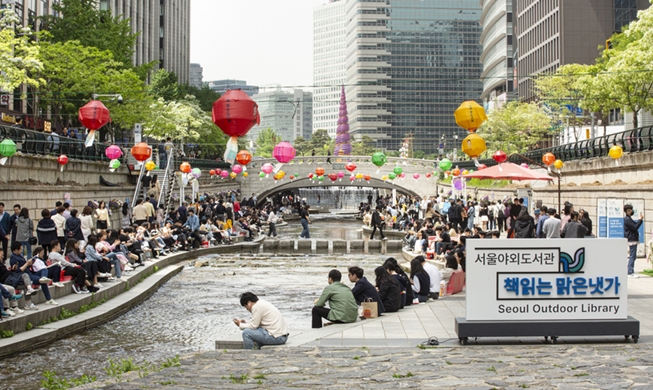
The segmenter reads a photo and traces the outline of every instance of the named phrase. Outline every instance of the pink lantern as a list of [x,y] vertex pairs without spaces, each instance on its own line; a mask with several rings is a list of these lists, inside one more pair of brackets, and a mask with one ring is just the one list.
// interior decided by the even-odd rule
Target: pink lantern
[[529,169],[529,165],[525,163],[523,163],[519,165],[522,166],[520,167],[527,169]]
[[283,141],[276,145],[273,150],[272,154],[275,159],[281,163],[288,163],[293,160],[296,154],[295,148],[291,144],[287,142]]
[[123,154],[122,150],[117,146],[116,145],[112,145],[108,147],[107,147],[105,151],[105,154],[109,160],[119,159]]
[[225,178],[229,177],[229,172],[226,170],[222,170],[224,171],[221,171],[220,175],[221,177],[227,179]]
[[232,167],[232,171],[237,174],[240,174],[243,170],[242,166],[237,164]]
[[341,181],[344,176],[344,172],[341,171],[337,173],[337,176],[340,181]]
[[399,176],[402,180],[403,179],[405,178],[405,173],[402,172]]
[[354,174],[352,174],[349,179],[350,179],[351,182],[353,182],[356,178]]
[[266,174],[266,176],[270,174],[274,169],[274,167],[269,163],[264,163],[260,170]]
[[420,178],[420,174],[418,173],[414,173],[413,176],[414,179],[416,180]]

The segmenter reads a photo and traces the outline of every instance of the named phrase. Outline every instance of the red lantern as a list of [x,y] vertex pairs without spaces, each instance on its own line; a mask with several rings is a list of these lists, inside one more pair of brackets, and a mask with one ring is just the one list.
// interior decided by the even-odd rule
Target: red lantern
[[495,152],[492,157],[496,162],[500,164],[506,161],[507,160],[507,156],[506,153],[501,150],[499,150]]
[[131,152],[132,156],[139,162],[143,162],[149,159],[152,155],[152,149],[146,142],[141,142],[132,147]]
[[425,173],[427,174],[425,175],[427,179],[431,177],[432,175],[430,172],[429,173]]
[[231,137],[243,137],[255,125],[260,124],[260,116],[258,110],[258,105],[244,91],[239,90],[228,90],[213,104],[212,115],[212,120],[223,132]]
[[180,171],[184,173],[190,173],[192,170],[191,165],[187,162],[182,162],[184,163],[180,164]]
[[451,171],[446,171],[444,172],[446,176],[447,176],[451,175]]
[[331,179],[334,183],[338,178],[338,177],[336,173],[331,173],[328,175],[329,179]]
[[288,163],[293,160],[296,154],[295,148],[291,144],[284,141],[277,144],[274,148],[272,154],[274,158],[281,163]]
[[542,157],[542,161],[547,167],[551,165],[555,162],[556,159],[555,155],[549,152],[549,153],[544,154]]
[[221,175],[222,171],[221,169],[215,169],[215,174],[217,175]]
[[246,150],[240,150],[236,156],[236,161],[240,164],[244,166],[245,166],[252,160],[252,156],[251,153]]
[[323,176],[325,172],[325,170],[321,167],[319,167],[315,169],[315,174],[316,172],[317,176]]
[[83,125],[90,130],[98,130],[110,121],[110,112],[102,102],[94,99],[79,109],[78,118]]
[[65,155],[60,155],[57,160],[57,161],[61,166],[61,170],[63,173],[64,167],[68,162],[69,158]]
[[365,176],[364,174],[364,180],[369,181],[371,178],[371,176],[366,174]]
[[346,162],[345,168],[347,171],[352,172],[355,170],[356,170],[357,166],[352,162],[348,162],[347,164]]
[[309,173],[308,176],[309,179],[313,179],[314,175],[313,173]]
[[295,178],[295,176],[293,175],[291,175],[289,176],[290,180],[294,180]]

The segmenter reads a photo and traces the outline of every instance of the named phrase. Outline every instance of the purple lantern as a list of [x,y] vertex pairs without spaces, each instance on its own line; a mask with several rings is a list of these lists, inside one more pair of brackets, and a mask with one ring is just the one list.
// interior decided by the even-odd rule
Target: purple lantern
[[336,133],[336,144],[334,154],[339,156],[346,155],[351,155],[352,149],[350,141],[347,107],[345,90],[343,85],[341,93],[341,97],[339,111],[338,125]]
[[296,152],[294,147],[290,143],[283,141],[276,145],[273,150],[272,154],[275,159],[281,163],[287,163],[293,160],[295,156]]
[[465,187],[465,183],[463,178],[454,178],[453,184],[453,188],[457,191],[463,191]]
[[116,145],[112,145],[108,147],[107,147],[105,151],[105,155],[111,160],[119,159],[123,154],[122,150],[117,146]]

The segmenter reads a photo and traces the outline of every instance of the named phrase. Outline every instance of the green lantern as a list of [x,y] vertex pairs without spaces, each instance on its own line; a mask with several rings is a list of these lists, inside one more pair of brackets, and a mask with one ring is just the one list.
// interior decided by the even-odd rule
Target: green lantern
[[16,145],[13,140],[6,138],[1,142],[0,143],[0,156],[3,156],[0,160],[0,164],[4,165],[9,157],[11,157],[15,154],[17,150]]
[[322,175],[318,176],[318,181],[322,182],[323,180],[324,182],[324,177],[325,176]]
[[113,172],[121,166],[121,162],[117,159],[114,159],[110,161],[109,167],[111,172]]
[[259,175],[259,176],[261,179],[265,177],[265,173],[264,172],[260,172]]
[[396,174],[391,172],[391,173],[388,174],[388,178],[391,180],[392,180],[396,179],[397,175]]
[[394,174],[398,176],[402,174],[403,170],[401,167],[398,166],[393,169]]
[[452,166],[452,162],[448,159],[445,158],[439,162],[439,166],[442,171],[446,171],[450,170]]
[[376,166],[380,168],[382,166],[387,162],[387,159],[384,153],[380,152],[377,152],[372,155],[372,163]]

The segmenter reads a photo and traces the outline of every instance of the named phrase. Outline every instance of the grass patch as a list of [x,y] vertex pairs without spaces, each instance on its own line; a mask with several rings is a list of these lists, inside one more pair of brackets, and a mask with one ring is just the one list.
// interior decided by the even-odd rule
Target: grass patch
[[45,378],[40,381],[41,387],[50,390],[64,390],[75,387],[81,386],[90,383],[97,381],[95,376],[88,376],[85,374],[80,377],[71,379],[61,378],[55,373],[51,371],[46,371],[41,375]]
[[29,321],[26,325],[26,331],[28,331],[32,329],[33,327],[32,323],[30,322]]
[[486,371],[491,371],[496,373],[497,371],[495,367],[494,366],[490,366],[492,367],[486,369]]
[[265,375],[263,374],[258,374],[254,376],[253,379],[262,380],[266,379]]
[[640,272],[640,273],[644,275],[653,277],[653,269],[646,269]]
[[585,376],[589,376],[589,373],[580,373],[578,374],[574,374],[574,376],[579,377]]
[[413,377],[414,375],[409,371],[408,373],[404,375],[400,374],[397,373],[393,374],[393,378],[395,378],[399,379]]
[[247,374],[244,374],[238,377],[231,374],[229,378],[229,380],[233,383],[238,384],[242,384],[246,383],[249,378]]
[[447,360],[445,360],[445,363],[448,365],[452,365],[453,363]]
[[10,338],[14,336],[14,332],[11,330],[3,330],[1,331],[0,332],[0,338]]
[[360,360],[360,356],[355,356],[351,359],[356,360]]

